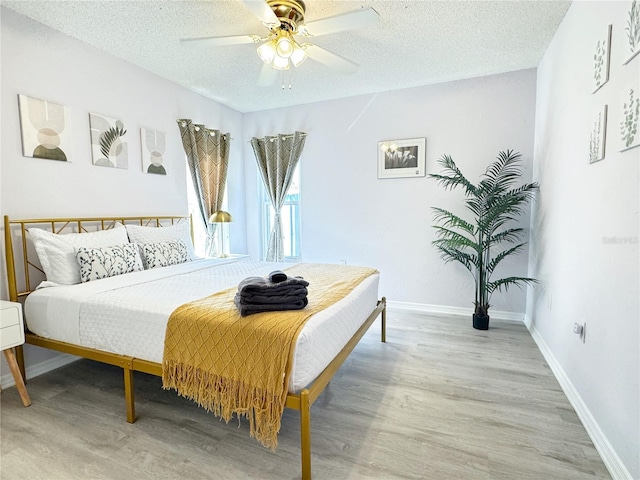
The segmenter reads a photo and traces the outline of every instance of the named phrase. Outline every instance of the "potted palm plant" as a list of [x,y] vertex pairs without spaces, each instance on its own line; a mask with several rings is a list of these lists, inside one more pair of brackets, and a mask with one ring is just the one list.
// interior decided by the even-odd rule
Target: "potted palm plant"
[[521,251],[527,242],[520,241],[525,229],[509,225],[521,215],[539,187],[537,183],[526,183],[519,186],[513,186],[522,177],[521,154],[508,150],[500,153],[495,161],[488,166],[479,183],[475,185],[466,178],[449,155],[444,155],[438,162],[444,169],[443,173],[428,175],[447,189],[463,188],[465,193],[465,205],[472,219],[466,220],[442,208],[433,207],[436,233],[438,238],[432,242],[446,263],[453,261],[459,262],[473,275],[475,282],[475,308],[473,316],[473,328],[488,330],[490,301],[492,294],[497,291],[507,291],[509,287],[537,283],[534,278],[510,276],[493,280],[492,275],[504,259]]

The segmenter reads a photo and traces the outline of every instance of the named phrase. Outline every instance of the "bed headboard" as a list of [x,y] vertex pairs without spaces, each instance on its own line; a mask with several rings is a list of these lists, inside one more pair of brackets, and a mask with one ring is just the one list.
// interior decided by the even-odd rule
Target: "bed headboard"
[[[40,281],[44,278],[44,273],[39,263],[38,258],[32,243],[28,241],[26,233],[29,228],[42,228],[54,233],[79,233],[111,229],[118,223],[125,225],[130,224],[159,227],[168,226],[184,222],[192,222],[190,216],[155,216],[109,217],[63,218],[29,219],[11,219],[5,215],[4,222],[5,251],[9,296],[9,300],[16,301],[32,292]],[[191,223],[191,235],[193,239],[193,227]]]

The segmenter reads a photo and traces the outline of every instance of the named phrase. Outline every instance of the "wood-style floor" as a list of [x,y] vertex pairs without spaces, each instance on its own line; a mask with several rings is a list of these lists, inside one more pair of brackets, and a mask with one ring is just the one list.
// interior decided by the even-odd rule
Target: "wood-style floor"
[[[366,479],[484,479],[581,480],[611,478],[584,429],[523,324],[493,321],[489,332],[472,330],[470,318],[389,313],[386,345],[379,342],[379,320],[372,327],[312,409],[312,467],[315,480]],[[24,409],[15,387],[2,391],[0,476],[2,480],[147,479],[294,479],[299,477],[299,412],[285,410],[277,452],[267,450],[249,437],[247,421],[224,423],[171,391],[162,391],[160,379],[143,374],[135,374],[138,422],[128,425],[125,420],[122,375],[119,369],[83,360],[28,381],[27,386],[33,405]]]

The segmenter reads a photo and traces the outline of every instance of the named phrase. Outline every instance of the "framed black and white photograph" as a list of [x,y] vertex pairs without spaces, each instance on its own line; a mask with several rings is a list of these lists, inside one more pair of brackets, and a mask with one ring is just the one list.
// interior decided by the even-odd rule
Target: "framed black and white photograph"
[[378,142],[378,178],[424,177],[426,172],[425,169],[426,138],[415,138],[413,139],[391,140]]

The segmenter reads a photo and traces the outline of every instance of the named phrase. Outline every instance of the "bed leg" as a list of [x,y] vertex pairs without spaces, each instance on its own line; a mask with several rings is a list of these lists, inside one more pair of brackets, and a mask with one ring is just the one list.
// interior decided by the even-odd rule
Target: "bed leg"
[[383,307],[381,314],[381,342],[385,343],[386,341],[386,297],[382,297]]
[[126,417],[128,423],[134,423],[136,418],[135,413],[135,405],[133,387],[133,370],[128,368],[123,368],[124,376],[125,397],[126,407]]
[[15,347],[15,351],[17,364],[20,372],[25,384],[27,383],[26,375],[26,371],[24,359],[24,354],[23,345],[20,345]]
[[22,402],[23,406],[27,407],[31,405],[31,401],[27,391],[16,360],[15,353],[13,348],[4,349],[4,353],[7,363],[9,366]]
[[300,394],[300,421],[301,443],[302,480],[311,480],[311,453],[310,410],[309,391],[305,389]]

